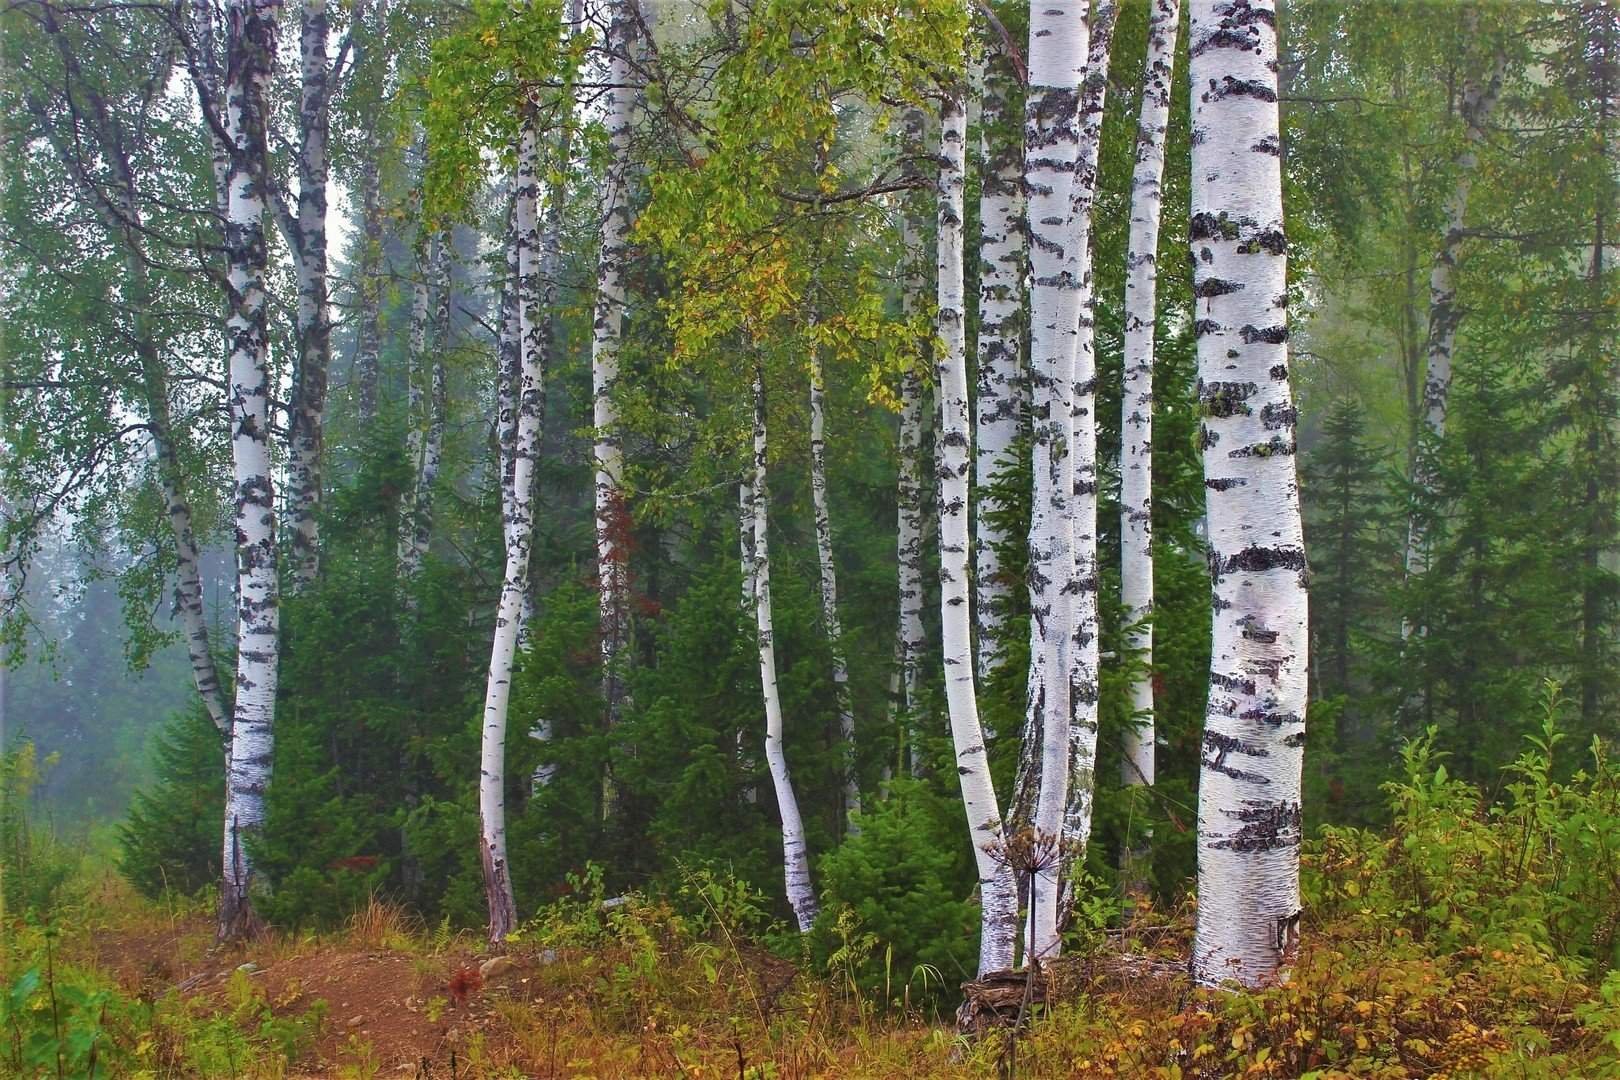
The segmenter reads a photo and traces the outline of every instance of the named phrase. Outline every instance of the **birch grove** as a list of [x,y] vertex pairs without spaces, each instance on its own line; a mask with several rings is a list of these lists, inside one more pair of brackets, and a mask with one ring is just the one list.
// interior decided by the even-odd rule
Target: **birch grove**
[[1305,727],[1307,645],[1305,559],[1294,454],[1296,421],[1288,370],[1286,241],[1283,222],[1275,12],[1269,0],[1190,0],[1190,76],[1192,83],[1192,244],[1200,398],[1205,412],[1202,440],[1215,616],[1198,801],[1198,909],[1192,973],[1201,984],[1258,985],[1284,972],[1297,947],[1300,913],[1301,774]]

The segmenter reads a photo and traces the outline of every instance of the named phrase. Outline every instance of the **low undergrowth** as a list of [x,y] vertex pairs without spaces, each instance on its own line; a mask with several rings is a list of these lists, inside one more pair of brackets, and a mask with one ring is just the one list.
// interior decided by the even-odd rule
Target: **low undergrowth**
[[[1064,990],[1014,1043],[999,1035],[972,1044],[954,1033],[952,987],[929,965],[889,971],[886,946],[849,910],[831,912],[814,940],[801,940],[773,922],[765,899],[723,873],[691,868],[668,895],[605,899],[597,874],[576,881],[569,898],[540,911],[509,942],[508,959],[488,965],[468,936],[422,924],[375,900],[338,935],[282,938],[256,946],[264,966],[341,953],[360,979],[384,957],[415,974],[409,1027],[438,1025],[432,1052],[414,1057],[370,1028],[351,1030],[315,991],[273,995],[230,955],[210,960],[222,973],[206,992],[115,963],[89,961],[74,942],[110,922],[104,888],[43,918],[8,916],[0,977],[0,1076],[276,1077],[307,1074],[318,1065],[341,1076],[576,1077],[1038,1076],[1157,1077],[1620,1077],[1620,974],[1614,970],[1620,902],[1620,773],[1596,744],[1576,767],[1551,720],[1509,770],[1497,801],[1449,776],[1429,737],[1404,749],[1402,776],[1387,787],[1393,822],[1387,830],[1325,829],[1307,846],[1304,875],[1309,925],[1288,982],[1248,993],[1196,990],[1181,973],[1195,899],[1163,911],[1139,904],[1126,927],[1077,929],[1055,984]],[[126,902],[123,921],[173,932],[176,913]]]

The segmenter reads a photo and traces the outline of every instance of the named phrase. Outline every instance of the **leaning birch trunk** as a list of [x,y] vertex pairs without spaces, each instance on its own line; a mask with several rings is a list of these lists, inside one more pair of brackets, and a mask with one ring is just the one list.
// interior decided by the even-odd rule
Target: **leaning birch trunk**
[[[503,528],[503,547],[509,551],[513,541],[512,533],[515,461],[518,402],[522,372],[520,252],[522,237],[518,212],[524,167],[523,153],[520,147],[518,171],[508,209],[504,240],[504,268],[499,299],[500,322],[496,358],[496,415],[495,434]],[[528,135],[527,124],[519,142]]]
[[1301,784],[1307,686],[1306,566],[1295,464],[1295,413],[1288,376],[1286,247],[1281,192],[1276,23],[1272,0],[1191,0],[1190,79],[1195,91],[1192,106],[1192,245],[1200,396],[1205,417],[1202,438],[1214,611],[1209,695],[1199,781],[1198,900],[1192,971],[1200,984],[1215,985],[1230,979],[1251,987],[1283,975],[1297,944],[1300,910]]
[[[1026,106],[1025,171],[1031,271],[1031,389],[1033,482],[1028,571],[1031,612],[1028,702],[1013,820],[1054,841],[1061,836],[1067,801],[1070,705],[1068,651],[1074,614],[1067,588],[1074,574],[1072,426],[1073,368],[1080,296],[1070,256],[1076,239],[1069,227],[1071,187],[1078,154],[1078,90],[1083,76],[1088,39],[1083,1],[1053,2],[1032,6],[1028,56],[1029,84]],[[1044,959],[1057,954],[1058,867],[1054,866],[1036,872],[1029,890],[1033,911],[1027,948],[1030,959]]]
[[[512,484],[503,533],[507,539],[505,567],[487,683],[481,746],[480,787],[481,857],[489,918],[488,933],[491,943],[500,943],[515,925],[515,904],[508,863],[505,830],[505,751],[510,684],[528,589],[529,564],[533,538],[534,474],[538,455],[544,388],[537,324],[540,312],[530,301],[540,253],[536,248],[538,136],[534,111],[527,110],[522,128],[513,212],[513,231],[518,258],[517,268],[519,380],[515,388],[516,417],[511,458]],[[536,772],[536,782],[548,782],[551,774]]]
[[812,495],[823,624],[832,657],[832,672],[835,700],[839,713],[842,748],[842,787],[841,816],[847,833],[859,831],[853,817],[860,810],[860,795],[855,763],[855,727],[838,605],[836,569],[833,554],[826,469],[824,364],[819,350],[812,341],[810,360],[810,436]]
[[1021,130],[1012,130],[1016,74],[1006,45],[998,41],[990,49],[982,101],[981,131],[983,168],[979,209],[981,223],[975,433],[975,610],[978,675],[986,678],[1003,653],[1007,608],[1011,591],[1000,564],[1000,548],[1010,536],[995,519],[996,504],[988,491],[996,476],[1017,466],[1012,452],[1027,404],[1027,388],[1022,369],[1023,274],[1026,260]]
[[[426,279],[417,283],[414,294],[411,331],[412,371],[410,394],[413,422],[408,438],[408,460],[413,464],[414,481],[407,512],[401,514],[398,548],[400,580],[409,582],[421,569],[432,535],[434,489],[440,468],[446,420],[446,375],[443,356],[449,340],[449,234],[431,237],[426,258]],[[425,395],[421,384],[425,376],[428,382]]]
[[969,572],[969,472],[973,464],[964,316],[963,216],[964,211],[966,120],[960,91],[946,91],[942,111],[937,242],[938,336],[941,344],[937,367],[940,426],[939,430],[941,633],[946,697],[956,764],[980,884],[981,912],[980,976],[1013,967],[1018,920],[1017,886],[1010,867],[997,850],[1002,842],[1002,819],[993,784],[976,700]]
[[[923,444],[927,414],[922,372],[915,366],[902,373],[897,499],[898,630],[897,645],[905,742],[914,776],[920,771],[922,759],[910,729],[920,705],[922,656],[926,646],[923,612],[924,478],[926,474]],[[902,310],[908,323],[919,313],[923,294],[922,235],[912,198],[904,200],[901,210]],[[913,159],[923,155],[924,113],[918,108],[908,108],[902,116],[902,153]],[[908,161],[907,172],[918,172]]]
[[250,850],[265,822],[265,795],[270,777],[278,664],[278,595],[275,514],[270,453],[270,384],[267,327],[265,201],[258,179],[267,167],[265,93],[275,55],[276,0],[233,0],[229,8],[229,79],[224,90],[224,126],[230,138],[226,186],[225,248],[227,253],[229,370],[228,395],[235,494],[235,527],[237,540],[238,652],[225,799],[222,890],[218,926],[220,939],[237,939],[256,930],[251,894],[254,873]]
[[763,374],[756,369],[753,381],[754,411],[754,438],[752,487],[753,505],[754,603],[756,618],[758,654],[766,723],[765,753],[773,781],[781,821],[786,895],[801,933],[809,931],[817,915],[819,906],[812,885],[803,825],[791,779],[783,741],[783,717],[778,689],[774,643],[768,541],[767,436]]
[[299,591],[314,582],[319,570],[319,508],[321,500],[325,408],[331,340],[327,254],[327,197],[329,113],[328,20],[326,0],[303,0],[301,7],[301,95],[299,115],[300,144],[296,158],[299,187],[296,216],[288,243],[293,249],[298,289],[295,334],[298,352],[290,414],[289,455],[287,474],[293,588]]
[[1077,335],[1075,343],[1071,457],[1074,473],[1072,516],[1074,522],[1075,570],[1071,595],[1073,627],[1068,664],[1070,684],[1069,773],[1062,839],[1059,924],[1066,927],[1075,896],[1074,877],[1081,870],[1091,829],[1099,720],[1099,574],[1097,526],[1097,460],[1095,314],[1092,244],[1092,218],[1098,182],[1098,168],[1113,32],[1118,9],[1113,0],[1098,0],[1090,24],[1086,78],[1082,89],[1078,161],[1071,196],[1071,235],[1076,238],[1069,254],[1078,264],[1076,275],[1080,290]]
[[[629,637],[627,532],[629,521],[622,483],[623,462],[616,399],[620,357],[620,343],[626,296],[623,280],[630,225],[628,198],[631,127],[635,95],[630,55],[635,18],[631,0],[613,0],[607,39],[609,84],[613,84],[606,121],[610,159],[602,191],[602,217],[592,351],[595,487],[595,529],[599,591],[599,623],[605,727],[611,733],[618,725],[623,709],[625,652]],[[603,778],[603,819],[610,817],[617,800],[611,762]]]
[[[1157,302],[1156,257],[1161,215],[1165,148],[1181,0],[1154,0],[1151,13],[1132,187],[1124,305],[1124,382],[1122,398],[1121,531],[1121,598],[1126,611],[1127,647],[1139,665],[1128,692],[1133,722],[1123,734],[1121,784],[1127,788],[1153,785],[1155,773],[1152,615],[1154,599],[1152,539],[1152,460],[1153,374]],[[1147,852],[1136,847],[1128,836],[1122,851],[1122,886],[1127,897],[1142,891]]]
[[[1478,148],[1485,135],[1485,126],[1501,86],[1501,61],[1487,86],[1472,78],[1465,82],[1460,109],[1466,128],[1465,145],[1455,162],[1458,177],[1445,205],[1446,233],[1431,269],[1423,399],[1423,427],[1413,456],[1412,487],[1419,497],[1433,493],[1437,481],[1435,456],[1445,433],[1455,336],[1464,312],[1456,304],[1455,273],[1465,231],[1466,214],[1473,178],[1478,166]],[[1409,578],[1423,574],[1428,568],[1428,540],[1420,507],[1414,504],[1409,517],[1404,569]],[[1403,621],[1402,638],[1409,638],[1416,628],[1410,620]],[[1470,29],[1478,20],[1469,18]]]

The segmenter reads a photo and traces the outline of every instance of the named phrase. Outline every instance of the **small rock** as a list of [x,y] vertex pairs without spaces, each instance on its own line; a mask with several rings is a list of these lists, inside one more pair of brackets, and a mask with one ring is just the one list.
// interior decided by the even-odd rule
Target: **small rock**
[[250,975],[260,970],[258,965],[250,960],[239,965],[235,970]]
[[479,971],[482,978],[486,980],[510,970],[515,966],[515,962],[511,956],[501,955],[489,958],[480,964]]
[[353,1029],[361,1027],[365,1023],[363,1015],[356,1015],[348,1020],[346,1024],[348,1028]]
[[558,955],[555,949],[546,948],[539,954],[538,961],[541,965],[548,965],[556,963],[558,959]]

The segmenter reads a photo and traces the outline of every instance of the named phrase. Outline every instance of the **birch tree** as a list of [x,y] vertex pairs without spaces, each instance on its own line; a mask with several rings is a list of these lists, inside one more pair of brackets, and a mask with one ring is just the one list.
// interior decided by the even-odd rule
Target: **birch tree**
[[479,790],[481,838],[480,853],[489,916],[488,935],[492,944],[502,942],[517,922],[506,845],[505,808],[505,754],[508,708],[513,667],[526,602],[533,535],[534,472],[537,461],[544,390],[544,372],[539,344],[541,309],[534,303],[539,263],[537,197],[538,190],[539,136],[534,108],[524,110],[515,183],[512,232],[517,253],[518,331],[520,378],[514,390],[516,412],[511,462],[512,476],[502,534],[506,537],[506,558],[485,696]]
[[[927,411],[922,373],[912,366],[902,373],[897,485],[898,636],[897,649],[903,708],[908,725],[920,704],[922,656],[927,645],[924,624],[923,554],[925,510],[925,476],[924,441]],[[924,286],[922,238],[913,198],[902,199],[900,229],[903,318],[909,323],[920,311]],[[925,117],[921,108],[907,107],[901,117],[901,154],[910,164],[924,154]],[[913,772],[920,767],[920,757],[914,745],[909,746]],[[919,175],[915,164],[906,165],[909,175]]]
[[427,237],[421,263],[422,275],[414,285],[410,335],[411,365],[409,387],[411,426],[407,435],[407,460],[412,466],[413,485],[401,507],[398,547],[399,577],[408,583],[420,571],[432,538],[434,493],[442,463],[447,408],[445,354],[449,344],[450,258],[450,235],[447,231]]
[[[1154,593],[1152,541],[1152,468],[1153,376],[1157,304],[1157,252],[1162,206],[1166,140],[1181,0],[1155,0],[1150,11],[1141,108],[1136,138],[1125,282],[1120,521],[1121,551],[1121,595],[1127,627],[1126,646],[1140,665],[1127,693],[1133,722],[1123,734],[1121,783],[1127,787],[1152,786],[1155,774],[1155,744],[1152,616]],[[1143,854],[1128,845],[1122,854],[1122,873],[1127,895],[1140,886],[1138,865]]]
[[[630,55],[637,19],[632,0],[612,0],[606,42],[609,91],[607,126],[610,163],[602,184],[600,241],[592,347],[592,377],[595,483],[595,523],[605,724],[610,732],[620,721],[625,691],[623,678],[629,635],[628,537],[629,517],[623,489],[623,459],[620,427],[615,396],[620,367],[620,346],[626,294],[623,278],[627,257],[630,226],[628,191],[633,110],[636,96]],[[604,816],[610,815],[615,800],[611,763],[604,778]]]
[[381,118],[392,66],[385,39],[390,0],[357,0],[353,10],[353,31],[356,43],[356,75],[350,87],[363,87],[363,95],[373,112],[359,123],[356,185],[359,207],[359,230],[355,268],[355,354],[352,377],[356,385],[356,415],[362,429],[369,427],[377,415],[380,375],[384,218],[382,191],[383,134]]
[[[1421,407],[1422,427],[1414,453],[1411,485],[1418,494],[1432,493],[1436,483],[1435,453],[1444,437],[1456,335],[1464,311],[1457,303],[1456,270],[1466,230],[1468,202],[1478,164],[1478,151],[1501,87],[1504,59],[1499,53],[1494,71],[1484,82],[1472,74],[1464,82],[1459,109],[1465,127],[1464,146],[1455,161],[1456,179],[1444,206],[1446,232],[1430,270],[1428,320],[1424,348],[1425,370]],[[1410,515],[1404,566],[1408,576],[1420,575],[1428,566],[1427,540],[1422,516],[1414,509]],[[1478,31],[1477,12],[1470,11],[1465,21],[1471,31]],[[1408,621],[1403,624],[1403,637],[1410,636],[1415,627]]]
[[940,415],[939,431],[941,632],[945,688],[956,764],[979,880],[981,907],[980,975],[1012,968],[1017,926],[1017,889],[1010,866],[996,854],[1002,840],[1002,818],[990,772],[986,745],[977,709],[969,576],[969,476],[973,461],[964,308],[963,227],[967,124],[960,85],[944,90],[941,117],[937,242],[938,336],[941,343],[936,367]]
[[228,77],[223,89],[223,124],[227,147],[225,241],[228,272],[228,402],[234,477],[238,612],[235,700],[227,772],[219,937],[232,940],[251,932],[257,925],[250,894],[254,876],[250,847],[265,822],[265,793],[270,779],[279,649],[279,624],[275,511],[269,446],[271,389],[268,360],[264,178],[267,168],[265,93],[275,56],[279,0],[232,0],[228,9]]
[[[1071,256],[1076,240],[1070,224],[1070,201],[1079,150],[1078,107],[1088,43],[1084,3],[1048,3],[1031,6],[1028,56],[1029,86],[1026,100],[1025,181],[1030,239],[1031,400],[1033,485],[1028,570],[1031,616],[1027,714],[1013,820],[1053,839],[1061,836],[1067,803],[1071,703],[1069,658],[1074,612],[1068,586],[1075,573],[1072,440],[1075,340],[1078,328],[1080,295]],[[1058,869],[1054,866],[1035,873],[1030,897],[1035,909],[1028,934],[1028,956],[1039,960],[1057,954]]]
[[825,401],[825,371],[821,352],[813,339],[810,345],[810,437],[812,499],[823,626],[832,656],[832,674],[835,700],[838,707],[843,760],[841,816],[847,830],[856,831],[852,816],[860,810],[860,794],[854,759],[855,725],[848,683],[849,675],[843,644],[842,624],[839,613],[836,567],[834,561],[826,468]]
[[1192,188],[1191,238],[1200,396],[1205,416],[1202,437],[1214,612],[1209,694],[1199,781],[1198,906],[1192,970],[1198,982],[1212,986],[1231,979],[1252,987],[1283,973],[1297,945],[1300,911],[1301,780],[1307,683],[1306,567],[1294,460],[1296,419],[1288,372],[1286,244],[1282,212],[1275,10],[1270,0],[1191,0],[1190,13]]
[[818,902],[812,885],[804,829],[784,747],[784,721],[778,686],[770,580],[770,561],[768,541],[769,499],[767,484],[768,451],[765,394],[762,371],[756,367],[751,388],[754,402],[752,486],[753,578],[758,655],[766,723],[765,754],[775,790],[781,827],[786,895],[801,933],[809,931],[818,913]]
[[1011,452],[1023,421],[1029,392],[1023,370],[1023,278],[1026,261],[1021,126],[1015,113],[1017,78],[1009,45],[992,33],[981,101],[982,168],[979,209],[980,220],[977,373],[975,392],[975,483],[977,494],[975,529],[975,614],[979,676],[986,677],[1002,652],[1010,584],[1004,577],[998,552],[1008,538],[993,512],[988,490],[995,476],[1017,464]]
[[1073,503],[1075,566],[1072,584],[1073,625],[1069,659],[1070,701],[1067,796],[1063,824],[1062,892],[1057,918],[1065,926],[1073,897],[1073,875],[1082,862],[1091,827],[1098,731],[1099,675],[1099,575],[1097,525],[1097,425],[1096,420],[1095,295],[1092,247],[1092,216],[1096,198],[1101,141],[1113,32],[1118,10],[1113,0],[1098,0],[1090,18],[1087,63],[1081,98],[1079,148],[1070,202],[1070,256],[1078,263],[1079,309],[1075,341],[1072,427]]
[[295,315],[296,359],[289,416],[289,461],[287,466],[291,570],[295,590],[314,582],[319,566],[319,536],[318,513],[321,497],[325,410],[331,342],[327,247],[327,193],[331,94],[337,75],[327,60],[329,22],[326,0],[302,0],[300,7],[301,80],[296,161],[298,192],[294,210],[277,191],[273,204],[281,231],[293,254],[298,293]]

